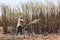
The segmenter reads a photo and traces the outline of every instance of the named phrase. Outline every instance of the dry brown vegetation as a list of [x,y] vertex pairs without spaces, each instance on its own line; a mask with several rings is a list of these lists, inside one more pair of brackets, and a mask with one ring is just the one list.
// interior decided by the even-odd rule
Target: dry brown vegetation
[[[47,3],[46,5],[44,5],[41,3],[38,2],[38,3],[37,2],[36,3],[32,1],[28,2],[24,4],[23,3],[20,5],[21,6],[21,8],[20,7],[16,7],[17,9],[12,9],[12,8],[10,8],[9,6],[6,5],[1,5],[2,16],[0,16],[0,26],[2,26],[4,28],[0,29],[0,32],[1,32],[0,37],[1,40],[60,40],[60,34],[59,33],[60,33],[60,3],[59,0],[58,0],[58,5],[56,6],[51,2],[46,1]],[[24,19],[25,20],[25,25],[24,25],[23,32],[27,31],[27,35],[26,35],[27,37],[25,37],[25,35],[18,35],[17,36],[15,34],[16,32],[17,19],[18,19],[18,16],[23,16]],[[20,9],[22,9],[22,13]],[[3,32],[2,32],[2,29],[3,29]],[[37,36],[37,34],[40,34]],[[3,35],[2,33],[4,33]],[[30,35],[31,33],[32,35]],[[46,6],[46,5],[48,5]],[[43,35],[43,34],[45,34]],[[21,38],[21,37],[23,37]],[[18,9],[18,10],[17,9]],[[25,33],[24,33],[25,34]],[[35,35],[34,35],[35,34]],[[27,35],[28,35],[28,36]],[[30,36],[29,36],[30,35]],[[39,36],[40,35],[40,36]]]
[[6,34],[8,35],[0,34],[0,40],[60,40],[60,34],[50,34],[46,36],[40,35],[31,36],[27,36],[27,34],[24,38],[24,35],[16,35],[18,36],[14,35],[12,35]]
[[[17,18],[18,18],[18,16],[23,16],[24,19],[25,19],[25,26],[24,26],[25,27],[24,30],[28,31],[29,33],[34,33],[34,34],[42,34],[43,33],[44,34],[44,32],[47,32],[47,33],[58,33],[60,31],[60,25],[59,25],[60,24],[60,3],[58,2],[58,5],[56,6],[54,4],[50,2],[50,3],[48,1],[47,6],[46,5],[44,5],[38,2],[38,3],[35,3],[33,1],[30,1],[29,3],[28,2],[24,4],[23,3],[21,4],[21,8],[17,7],[17,9],[13,9],[6,5],[1,5],[2,16],[0,17],[0,24],[3,28],[4,33],[7,33],[8,30],[8,25],[9,27],[12,27],[12,30],[14,34],[16,32]],[[22,12],[19,10],[22,9]],[[46,2],[47,2],[47,1]],[[18,9],[18,10],[17,9]],[[37,20],[38,19],[38,20]]]

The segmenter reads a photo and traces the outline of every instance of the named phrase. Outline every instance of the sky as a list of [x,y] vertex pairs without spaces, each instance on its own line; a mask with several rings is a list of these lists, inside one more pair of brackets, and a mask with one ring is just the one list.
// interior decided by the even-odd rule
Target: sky
[[[20,5],[20,3],[25,3],[31,0],[0,0],[0,6],[1,4],[7,5],[11,7],[14,7]],[[34,2],[40,2],[40,3],[44,3],[44,5],[46,5],[46,1],[45,0],[33,0]],[[52,2],[53,4],[57,5],[57,0],[49,0],[49,2]],[[1,15],[1,9],[0,9],[0,15]],[[1,8],[1,7],[0,7]]]
[[[5,4],[3,5],[7,5],[13,8],[13,7],[17,6],[21,3],[25,3],[30,0],[0,0],[0,5]],[[0,16],[1,14],[1,6],[0,8]]]
[[21,2],[24,3],[28,1],[28,0],[23,1],[25,0],[0,0],[0,4],[3,4],[13,6],[19,5]]
[[[21,3],[26,3],[27,1],[31,1],[29,0],[0,0],[0,6],[1,4],[10,5],[12,7],[19,5]],[[36,1],[46,4],[45,0],[33,0],[33,1],[37,2]],[[53,4],[57,5],[57,0],[49,0],[49,1],[55,3]]]

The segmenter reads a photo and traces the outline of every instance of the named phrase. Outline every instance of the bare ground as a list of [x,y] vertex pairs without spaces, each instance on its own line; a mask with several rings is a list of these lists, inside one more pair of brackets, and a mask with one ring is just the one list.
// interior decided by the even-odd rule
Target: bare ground
[[60,34],[48,34],[47,36],[41,35],[33,35],[35,36],[27,35],[14,35],[6,34],[2,34],[2,27],[0,27],[0,40],[60,40]]
[[30,36],[24,35],[26,36],[22,35],[11,35],[7,34],[3,35],[5,34],[0,34],[0,40],[60,40],[60,34],[48,34],[47,36],[41,35]]

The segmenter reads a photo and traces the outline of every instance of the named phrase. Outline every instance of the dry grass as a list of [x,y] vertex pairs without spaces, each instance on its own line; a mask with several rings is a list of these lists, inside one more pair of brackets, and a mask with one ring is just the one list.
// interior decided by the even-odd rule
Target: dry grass
[[2,27],[0,27],[0,40],[60,40],[60,34],[48,34],[47,36],[41,35],[32,35],[34,36],[30,35],[16,35],[6,34],[2,34]]
[[50,34],[46,36],[41,35],[33,36],[25,36],[24,38],[24,35],[11,35],[7,34],[3,35],[5,34],[0,34],[0,40],[60,40],[60,34]]

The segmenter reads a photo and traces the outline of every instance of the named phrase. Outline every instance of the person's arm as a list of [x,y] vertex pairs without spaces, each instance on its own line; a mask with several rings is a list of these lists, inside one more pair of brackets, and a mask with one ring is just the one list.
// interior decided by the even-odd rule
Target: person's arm
[[21,20],[23,21],[23,28],[24,28],[26,24],[25,20]]
[[18,18],[17,24],[17,28],[18,27],[20,20],[20,18]]

